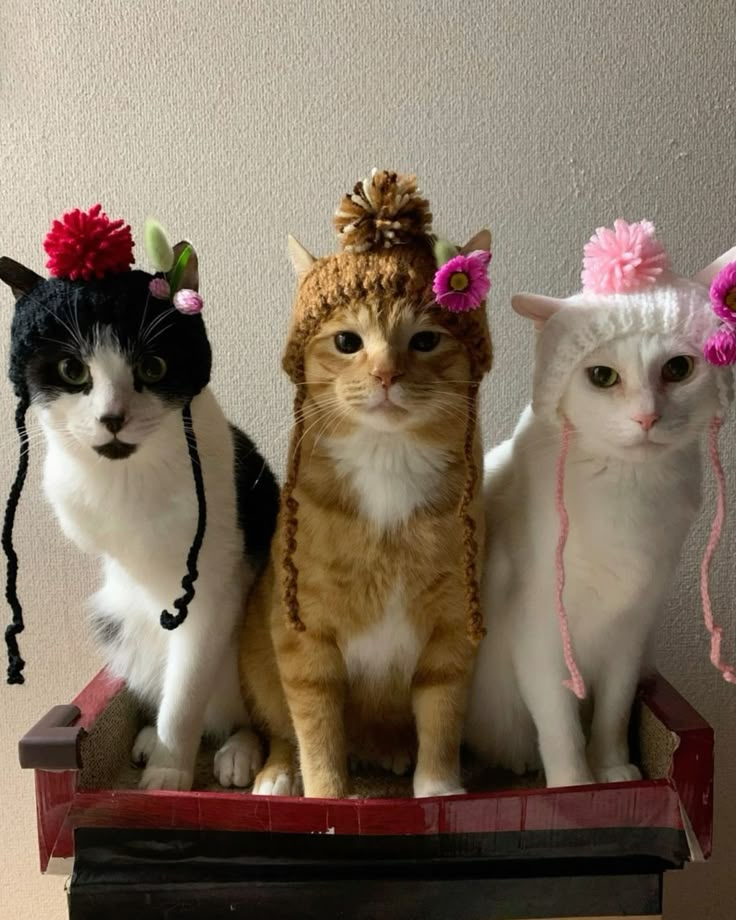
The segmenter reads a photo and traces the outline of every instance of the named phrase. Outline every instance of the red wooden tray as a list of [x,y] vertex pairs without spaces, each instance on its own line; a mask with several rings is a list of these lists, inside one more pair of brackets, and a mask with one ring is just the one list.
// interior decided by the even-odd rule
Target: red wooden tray
[[[251,832],[273,835],[334,835],[349,840],[373,838],[422,838],[425,852],[429,841],[441,855],[503,853],[526,854],[535,858],[570,856],[575,848],[606,846],[605,855],[658,857],[653,842],[660,833],[682,842],[683,858],[704,859],[712,852],[713,730],[667,681],[659,676],[641,688],[639,704],[673,737],[673,754],[663,777],[635,782],[553,789],[516,789],[432,799],[310,800],[249,795],[242,792],[176,792],[81,787],[80,769],[35,770],[39,854],[42,871],[46,871],[51,860],[68,859],[74,854],[73,834],[77,828],[124,828]],[[72,702],[80,712],[72,724],[81,737],[90,731],[123,685],[101,671]],[[21,760],[29,766],[28,746],[23,744],[31,733],[21,743]]]

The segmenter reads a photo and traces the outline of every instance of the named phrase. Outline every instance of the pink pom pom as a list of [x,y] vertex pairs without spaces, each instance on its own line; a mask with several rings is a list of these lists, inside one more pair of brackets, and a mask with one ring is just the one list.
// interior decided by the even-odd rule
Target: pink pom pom
[[728,366],[736,364],[736,330],[724,326],[718,330],[705,342],[704,349],[704,355],[707,361],[716,366]]
[[658,277],[669,268],[669,259],[662,245],[656,238],[653,224],[645,220],[631,224],[618,218],[614,223],[614,229],[600,227],[585,246],[582,276],[583,290],[600,294],[627,293],[655,283]]
[[170,287],[166,279],[159,277],[154,277],[149,283],[149,290],[152,296],[158,299],[167,300],[170,296]]
[[190,289],[181,289],[175,294],[173,299],[174,305],[179,312],[187,315],[191,315],[200,313],[203,307],[203,300],[199,293]]

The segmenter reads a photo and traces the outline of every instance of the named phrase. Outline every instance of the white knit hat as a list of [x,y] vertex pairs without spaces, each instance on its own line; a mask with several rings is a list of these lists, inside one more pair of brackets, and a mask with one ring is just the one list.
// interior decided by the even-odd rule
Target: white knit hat
[[[551,421],[558,420],[558,407],[574,370],[587,355],[613,340],[635,333],[668,333],[676,331],[688,341],[696,354],[702,354],[705,342],[719,326],[719,320],[712,310],[708,287],[708,269],[694,281],[671,272],[666,253],[654,234],[654,226],[646,220],[632,225],[617,219],[613,230],[600,227],[585,248],[582,291],[568,298],[558,299],[533,295],[517,295],[512,301],[516,309],[528,315],[537,307],[539,320],[546,319],[540,333],[532,400],[535,413]],[[733,369],[713,367],[723,415],[734,398]]]
[[526,294],[511,298],[514,309],[535,321],[540,331],[533,391],[533,409],[537,415],[562,425],[561,447],[558,455],[555,499],[560,524],[555,561],[557,573],[555,603],[565,660],[571,678],[564,683],[581,699],[587,692],[575,658],[563,596],[565,580],[564,551],[570,525],[564,498],[565,466],[573,426],[558,410],[572,373],[584,358],[608,342],[635,333],[676,333],[690,343],[695,354],[704,354],[717,385],[720,407],[710,427],[709,453],[717,487],[717,508],[701,569],[700,584],[705,624],[711,639],[710,660],[728,682],[736,683],[736,671],[721,658],[722,629],[714,621],[708,584],[710,563],[717,547],[725,516],[725,481],[718,453],[717,439],[721,421],[734,397],[733,368],[736,364],[736,248],[727,253],[692,280],[672,273],[667,255],[648,220],[632,224],[617,219],[613,229],[599,228],[585,247],[581,292],[565,300]]

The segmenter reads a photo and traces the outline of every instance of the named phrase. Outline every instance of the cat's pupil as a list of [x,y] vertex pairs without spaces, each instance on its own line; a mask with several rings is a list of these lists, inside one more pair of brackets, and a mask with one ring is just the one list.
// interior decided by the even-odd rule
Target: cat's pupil
[[347,331],[337,332],[334,338],[335,345],[338,351],[345,354],[352,354],[357,352],[361,349],[363,344],[360,336],[355,333]]
[[587,369],[587,374],[590,381],[593,385],[599,388],[608,388],[613,386],[619,381],[620,377],[617,371],[611,367],[603,366],[595,366]]
[[57,368],[59,376],[64,383],[71,386],[82,386],[89,381],[89,369],[82,361],[74,357],[68,357],[59,361]]
[[412,350],[423,352],[429,352],[434,350],[440,342],[440,334],[433,331],[422,331],[413,335],[409,343]]
[[167,365],[162,357],[150,355],[141,359],[136,366],[136,373],[140,380],[145,384],[151,384],[156,383],[163,379],[167,371]]
[[662,379],[666,382],[674,383],[683,381],[689,378],[693,371],[695,362],[693,358],[689,356],[681,355],[672,358],[665,363],[662,369]]

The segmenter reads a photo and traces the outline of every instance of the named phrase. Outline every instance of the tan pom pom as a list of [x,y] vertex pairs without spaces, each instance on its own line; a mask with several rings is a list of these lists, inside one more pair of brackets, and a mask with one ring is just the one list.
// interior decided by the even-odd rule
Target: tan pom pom
[[429,202],[421,196],[417,189],[415,176],[373,169],[369,177],[356,184],[352,193],[345,195],[335,216],[334,221],[343,249],[350,252],[363,252],[403,245],[430,234],[432,216],[429,210]]

